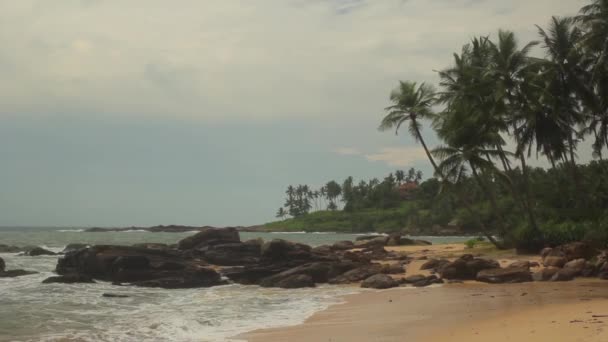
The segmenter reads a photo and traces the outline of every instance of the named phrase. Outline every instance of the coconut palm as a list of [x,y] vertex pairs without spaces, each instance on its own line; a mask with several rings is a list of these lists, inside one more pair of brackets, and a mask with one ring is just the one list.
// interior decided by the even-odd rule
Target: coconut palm
[[[434,88],[430,85],[423,83],[417,86],[416,82],[404,81],[400,81],[400,85],[390,94],[390,101],[394,104],[384,109],[388,113],[383,119],[379,127],[382,131],[393,129],[397,135],[402,124],[407,123],[409,131],[414,140],[422,145],[427,156],[435,171],[437,172],[438,168],[427,146],[421,133],[421,121],[427,119],[432,119],[435,115],[431,108],[436,101]],[[440,176],[442,174],[436,173]]]

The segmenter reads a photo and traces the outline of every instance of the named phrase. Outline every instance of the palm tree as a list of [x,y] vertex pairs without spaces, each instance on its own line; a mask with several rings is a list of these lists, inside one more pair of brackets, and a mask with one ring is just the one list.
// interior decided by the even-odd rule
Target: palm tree
[[542,61],[543,71],[543,76],[547,81],[547,90],[555,96],[545,97],[551,100],[550,107],[561,120],[567,123],[562,129],[568,150],[573,170],[576,174],[576,165],[575,152],[578,142],[578,133],[574,127],[583,122],[583,117],[579,109],[579,99],[577,95],[581,93],[586,93],[584,75],[586,74],[582,64],[582,55],[579,47],[582,37],[582,32],[575,26],[572,18],[565,18],[553,17],[547,30],[538,27],[539,33],[542,39],[544,48],[548,59]]
[[[420,142],[424,149],[427,156],[436,172],[438,168],[425,142],[421,133],[421,120],[434,118],[434,114],[431,108],[436,101],[434,88],[430,85],[423,83],[418,86],[415,82],[405,81],[400,81],[400,86],[391,92],[390,101],[394,104],[384,109],[388,113],[383,119],[379,127],[380,130],[384,131],[390,129],[394,129],[397,135],[402,124],[407,123],[409,132],[416,142]],[[436,173],[440,176],[442,174]]]
[[[525,76],[533,61],[528,55],[530,51],[538,42],[527,43],[520,51],[514,32],[499,30],[497,44],[492,43],[492,61],[488,71],[490,76],[497,81],[493,89],[495,101],[501,102],[499,108],[504,109],[503,120],[512,126],[512,136],[517,143],[516,155],[520,160],[523,179],[523,184],[525,196],[519,196],[517,189],[512,188],[513,195],[520,199],[521,204],[528,217],[530,225],[535,232],[540,233],[532,207],[532,196],[530,190],[528,170],[524,153],[525,148],[518,136],[518,113],[522,112],[524,108],[521,92],[522,83],[526,80]],[[508,160],[502,152],[501,159],[506,169],[510,169]],[[502,151],[499,144],[497,148]]]
[[506,234],[506,230],[503,225],[504,219],[500,218],[498,203],[495,195],[491,188],[480,176],[480,172],[485,172],[504,177],[504,176],[495,166],[492,162],[487,160],[486,156],[496,157],[500,155],[501,151],[486,149],[475,146],[466,146],[459,148],[447,146],[441,146],[433,149],[433,154],[441,160],[439,167],[440,171],[449,179],[456,181],[461,178],[467,167],[469,167],[475,180],[489,200],[494,214],[499,215],[497,222],[500,232],[504,237]]
[[287,213],[284,209],[283,207],[279,208],[279,209],[276,214],[276,217],[280,219],[284,219],[288,214]]
[[405,178],[405,174],[403,170],[397,170],[395,173],[395,178],[399,185],[401,185],[403,182]]

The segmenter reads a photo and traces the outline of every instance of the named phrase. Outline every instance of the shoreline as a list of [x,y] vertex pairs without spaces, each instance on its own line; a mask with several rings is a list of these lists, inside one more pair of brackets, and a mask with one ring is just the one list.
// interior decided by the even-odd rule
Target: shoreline
[[345,301],[315,313],[301,324],[293,326],[256,330],[233,337],[235,341],[261,342],[288,341],[300,342],[311,341],[353,342],[380,341],[384,342],[411,341],[510,341],[514,340],[555,341],[608,341],[608,288],[604,280],[580,279],[565,283],[532,283],[492,285],[467,282],[462,284],[449,284],[424,288],[401,288],[379,291],[366,291],[341,297]]

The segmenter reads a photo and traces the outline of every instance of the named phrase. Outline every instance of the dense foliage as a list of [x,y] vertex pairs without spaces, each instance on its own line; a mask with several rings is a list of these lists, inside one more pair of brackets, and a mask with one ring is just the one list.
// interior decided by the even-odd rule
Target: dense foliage
[[[407,224],[429,225],[444,224],[446,220],[457,218],[463,226],[482,231],[497,247],[515,246],[532,251],[543,246],[576,239],[588,239],[601,244],[608,242],[608,163],[602,160],[608,145],[608,0],[593,0],[574,17],[563,18],[553,17],[546,28],[538,27],[538,40],[521,46],[512,31],[499,30],[496,36],[475,37],[453,56],[453,64],[439,72],[439,88],[404,80],[390,95],[390,105],[379,129],[399,131],[404,124],[413,138],[423,147],[434,170],[435,179],[422,183],[420,189],[429,181],[438,191],[429,200],[416,196],[405,199],[399,197],[391,180],[386,179],[370,188],[368,184],[354,187],[352,179],[342,185],[345,214],[374,209],[398,208],[403,201],[418,209],[408,213]],[[425,121],[431,125],[443,144],[430,150],[421,131]],[[548,170],[530,168],[526,162],[533,156],[545,158],[552,167]],[[583,156],[579,148],[584,140],[592,143],[592,156]],[[533,58],[530,53],[535,48],[544,51],[544,58]],[[587,165],[578,164],[581,157],[597,159]],[[359,196],[357,201],[349,197],[355,193]],[[412,217],[429,219],[415,221]]]

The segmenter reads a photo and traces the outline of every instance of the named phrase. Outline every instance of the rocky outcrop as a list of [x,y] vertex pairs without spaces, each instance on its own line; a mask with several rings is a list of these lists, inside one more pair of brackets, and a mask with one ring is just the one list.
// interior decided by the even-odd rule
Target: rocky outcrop
[[355,244],[351,241],[341,241],[334,243],[331,247],[332,250],[339,250],[337,251],[345,250],[355,249]]
[[568,261],[565,254],[560,250],[556,248],[548,251],[544,250],[543,265],[546,267],[556,267],[560,268],[564,266]]
[[361,284],[361,288],[383,289],[387,289],[399,286],[399,283],[391,277],[387,275],[383,274],[379,274],[366,278]]
[[90,247],[88,244],[76,243],[71,243],[73,244],[69,244],[58,254],[66,254],[66,253]]
[[212,228],[208,228],[196,234],[183,239],[178,242],[178,249],[183,250],[189,250],[194,249],[199,250],[207,248],[211,246],[225,244],[237,243],[241,242],[238,230],[231,228],[222,229]]
[[6,264],[5,266],[5,262],[1,257],[0,259],[0,272],[4,272],[5,270]]
[[32,249],[25,252],[24,255],[29,256],[33,256],[52,255],[56,255],[57,253],[50,251],[40,247],[36,247]]
[[414,275],[405,278],[404,281],[406,284],[410,284],[415,287],[425,287],[434,284],[439,284],[443,283],[443,280],[434,275],[427,276],[423,275]]
[[95,283],[95,281],[90,277],[84,275],[74,274],[68,274],[70,275],[57,276],[53,276],[46,279],[42,282],[43,284],[58,283],[70,284],[77,283]]
[[573,268],[562,268],[564,269],[560,269],[551,277],[550,281],[557,282],[566,281],[570,281],[574,279],[577,275],[577,270]]
[[20,269],[15,269],[17,270],[9,270],[1,271],[0,274],[0,278],[11,278],[29,275],[36,274],[39,272],[32,271],[28,271]]
[[478,258],[475,258],[471,255],[463,255],[458,259],[441,267],[438,271],[442,278],[446,279],[465,280],[475,280],[479,272],[483,270],[501,268],[498,262],[494,260]]
[[21,247],[16,246],[12,246],[8,245],[0,244],[0,253],[17,253],[25,251],[25,249]]
[[561,269],[554,267],[547,267],[549,268],[544,268],[536,272],[532,275],[534,281],[548,281]]
[[346,284],[358,282],[377,274],[381,274],[383,269],[382,265],[378,264],[370,264],[355,268],[329,280],[329,284]]
[[236,243],[222,244],[211,246],[202,253],[202,257],[211,264],[222,266],[233,266],[254,264],[260,262],[262,247],[259,241],[254,240],[243,243],[240,242]]
[[203,261],[184,257],[178,250],[159,250],[126,246],[105,246],[101,245],[79,250],[68,253],[58,261],[56,272],[60,275],[78,275],[118,283],[130,283],[134,285],[150,287],[179,288],[206,287],[222,284],[220,275],[215,271],[206,267]]
[[445,259],[430,259],[421,265],[420,269],[423,270],[433,270],[435,271],[444,266],[450,263],[450,261]]
[[529,282],[533,280],[532,275],[527,267],[508,267],[506,268],[501,268],[485,269],[478,272],[476,279],[477,281],[496,284],[505,283],[514,283]]
[[315,283],[312,277],[308,275],[304,274],[297,274],[283,279],[273,285],[275,287],[287,289],[303,288],[310,287],[315,287]]

